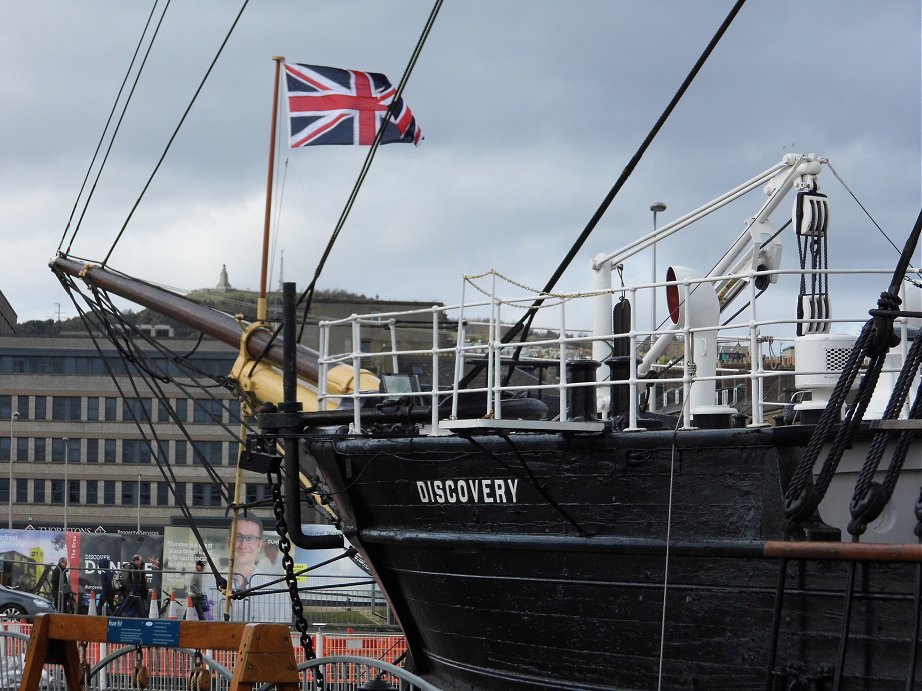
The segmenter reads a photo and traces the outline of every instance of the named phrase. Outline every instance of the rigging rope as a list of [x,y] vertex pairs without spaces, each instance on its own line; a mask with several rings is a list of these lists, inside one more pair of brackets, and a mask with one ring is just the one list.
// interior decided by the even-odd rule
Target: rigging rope
[[[744,4],[746,0],[738,0],[724,20],[671,100],[628,163],[615,183],[553,274],[541,292],[550,294],[565,270],[573,260],[638,164],[646,151],[717,45]],[[511,342],[522,331],[521,341],[525,340],[532,323],[545,298],[538,298],[530,309],[518,320],[502,338],[503,343]],[[479,372],[482,366],[473,368],[460,383],[461,388],[467,386]],[[518,359],[522,348],[516,351],[514,359]]]
[[[109,363],[109,358],[104,354],[92,326],[101,329],[116,348],[125,362],[136,366],[158,399],[163,402],[168,401],[168,397],[158,383],[161,378],[155,375],[153,366],[141,367],[138,362],[150,358],[137,347],[131,355],[117,340],[120,329],[110,324],[106,315],[112,308],[111,303],[98,289],[94,290],[95,299],[80,291],[78,285],[68,276],[59,273],[59,278],[65,290],[71,298],[100,357],[121,398],[129,399]],[[148,445],[178,509],[184,516],[203,553],[208,558],[211,569],[220,581],[221,576],[207,549],[196,522],[183,496],[175,490],[178,483],[171,464],[161,461],[160,440],[149,417],[145,421],[152,431],[153,443],[148,437],[134,411],[128,408],[141,437]],[[229,495],[210,463],[196,446],[191,435],[173,407],[165,403],[173,423],[177,425],[186,440],[205,468],[219,484],[226,499]],[[203,386],[196,381],[196,368],[190,367],[180,355],[171,359],[191,380],[204,390]],[[77,299],[77,294],[86,302],[98,323],[93,324]],[[110,314],[123,327],[130,326],[118,312]],[[136,397],[140,395],[129,367],[127,372]],[[173,378],[163,375],[181,389],[188,398],[192,398],[181,384]],[[155,341],[149,341],[161,352],[170,352]],[[147,337],[136,330],[134,334],[140,340]]]
[[[801,524],[810,518],[824,497],[845,450],[850,444],[869,404],[887,353],[899,340],[893,329],[893,323],[899,312],[900,299],[898,294],[922,231],[922,213],[921,211],[905,245],[887,291],[881,293],[876,310],[871,310],[871,319],[866,322],[846,363],[795,471],[785,496],[785,509],[789,524],[789,532],[798,530]],[[870,356],[870,362],[860,384],[854,405],[848,410],[838,430],[834,432],[833,426],[839,422],[840,410],[866,356]],[[814,480],[813,470],[822,448],[832,436],[834,437],[820,472]]]
[[144,186],[101,264],[105,267],[115,248],[142,199],[157,173],[178,133],[190,111],[230,38],[245,9],[248,4],[249,0],[244,0],[240,9],[201,81],[167,143],[159,159]]
[[[88,181],[121,97],[157,7],[159,0],[155,0],[139,40],[115,99],[78,193],[57,249],[59,252],[66,238],[82,195]],[[166,12],[169,6],[170,0],[168,0],[148,46],[144,59],[136,75],[130,92],[123,106],[121,115],[112,134],[104,157],[97,172],[92,188],[86,200],[78,222],[74,230],[65,255],[69,253],[80,224],[91,200],[123,119],[132,95],[137,84]]]

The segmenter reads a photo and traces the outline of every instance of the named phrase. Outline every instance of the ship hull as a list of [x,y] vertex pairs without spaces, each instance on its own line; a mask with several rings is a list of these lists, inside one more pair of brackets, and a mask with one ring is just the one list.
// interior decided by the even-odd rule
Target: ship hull
[[764,429],[574,435],[554,434],[361,438],[309,436],[306,446],[333,494],[346,534],[372,567],[406,633],[418,672],[443,689],[643,688],[765,689],[767,677],[777,689],[794,682],[831,684],[835,672],[847,601],[850,609],[841,678],[842,688],[892,688],[907,682],[918,566],[909,562],[782,559],[765,555],[766,542],[784,539],[783,491],[809,431]]

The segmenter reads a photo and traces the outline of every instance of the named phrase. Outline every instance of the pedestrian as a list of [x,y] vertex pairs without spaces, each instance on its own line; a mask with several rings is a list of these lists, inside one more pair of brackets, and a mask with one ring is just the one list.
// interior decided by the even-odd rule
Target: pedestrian
[[193,606],[197,614],[199,620],[205,620],[203,581],[203,574],[206,563],[201,559],[197,559],[195,563],[194,570],[190,580],[189,592]]
[[52,592],[56,606],[59,612],[68,613],[73,613],[73,593],[70,581],[70,576],[68,566],[68,561],[66,557],[61,557],[58,561],[56,566],[52,568],[51,581]]
[[123,601],[116,612],[116,616],[140,618],[146,616],[146,610],[148,594],[147,581],[142,559],[140,555],[135,554],[127,565],[123,566],[121,577],[121,582]]
[[115,597],[114,576],[109,560],[106,558],[100,558],[98,562],[98,567],[100,575],[101,589],[99,608],[99,614],[104,615],[108,615],[115,611],[115,606],[114,601]]

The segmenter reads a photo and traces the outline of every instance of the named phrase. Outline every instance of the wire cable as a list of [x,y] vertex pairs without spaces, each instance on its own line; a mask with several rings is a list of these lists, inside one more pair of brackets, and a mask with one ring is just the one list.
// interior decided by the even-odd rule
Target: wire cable
[[229,40],[245,9],[248,4],[249,0],[244,1],[239,11],[195,92],[166,145],[159,159],[144,186],[101,264],[104,268],[127,227],[127,226],[158,171],[193,106]]
[[[552,275],[541,292],[550,294],[565,270],[573,260],[597,225],[640,161],[644,154],[715,48],[744,4],[746,0],[737,0],[733,7],[716,32],[687,76],[637,150],[626,165],[621,174],[566,255]],[[502,337],[502,343],[510,343],[522,331],[522,342],[526,338],[535,317],[546,298],[540,296],[513,326]],[[475,368],[462,379],[459,386],[464,387],[479,373],[480,368]]]
[[[59,252],[66,238],[81,198],[102,146],[128,79],[131,73],[157,7],[159,0],[155,0],[139,40],[115,99],[78,193],[57,249]],[[131,97],[144,65],[143,61],[137,73],[131,91],[123,107],[121,116],[112,134],[106,153],[100,166],[92,188],[84,204],[84,209],[80,217],[82,219],[99,179]],[[145,62],[170,1],[169,0],[149,44],[144,60]],[[65,255],[69,252],[79,226],[78,221]]]
[[[370,148],[355,184],[314,272],[311,282],[298,299],[298,304],[303,303],[302,327],[299,332],[297,341],[300,342],[315,290],[316,284],[335,243],[350,213],[382,139],[387,126],[393,114],[389,107],[385,113],[373,144]],[[440,10],[443,0],[436,0],[397,88],[395,95],[391,102],[392,106],[399,101]]]

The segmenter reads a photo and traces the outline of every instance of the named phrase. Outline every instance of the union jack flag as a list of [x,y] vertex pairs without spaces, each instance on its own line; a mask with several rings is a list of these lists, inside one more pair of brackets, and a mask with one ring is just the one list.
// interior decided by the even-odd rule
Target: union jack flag
[[400,99],[394,100],[396,90],[384,74],[300,64],[284,63],[289,107],[290,147],[333,144],[352,145],[372,145],[382,121],[389,108],[392,112],[380,143],[419,143],[421,132],[410,109]]

